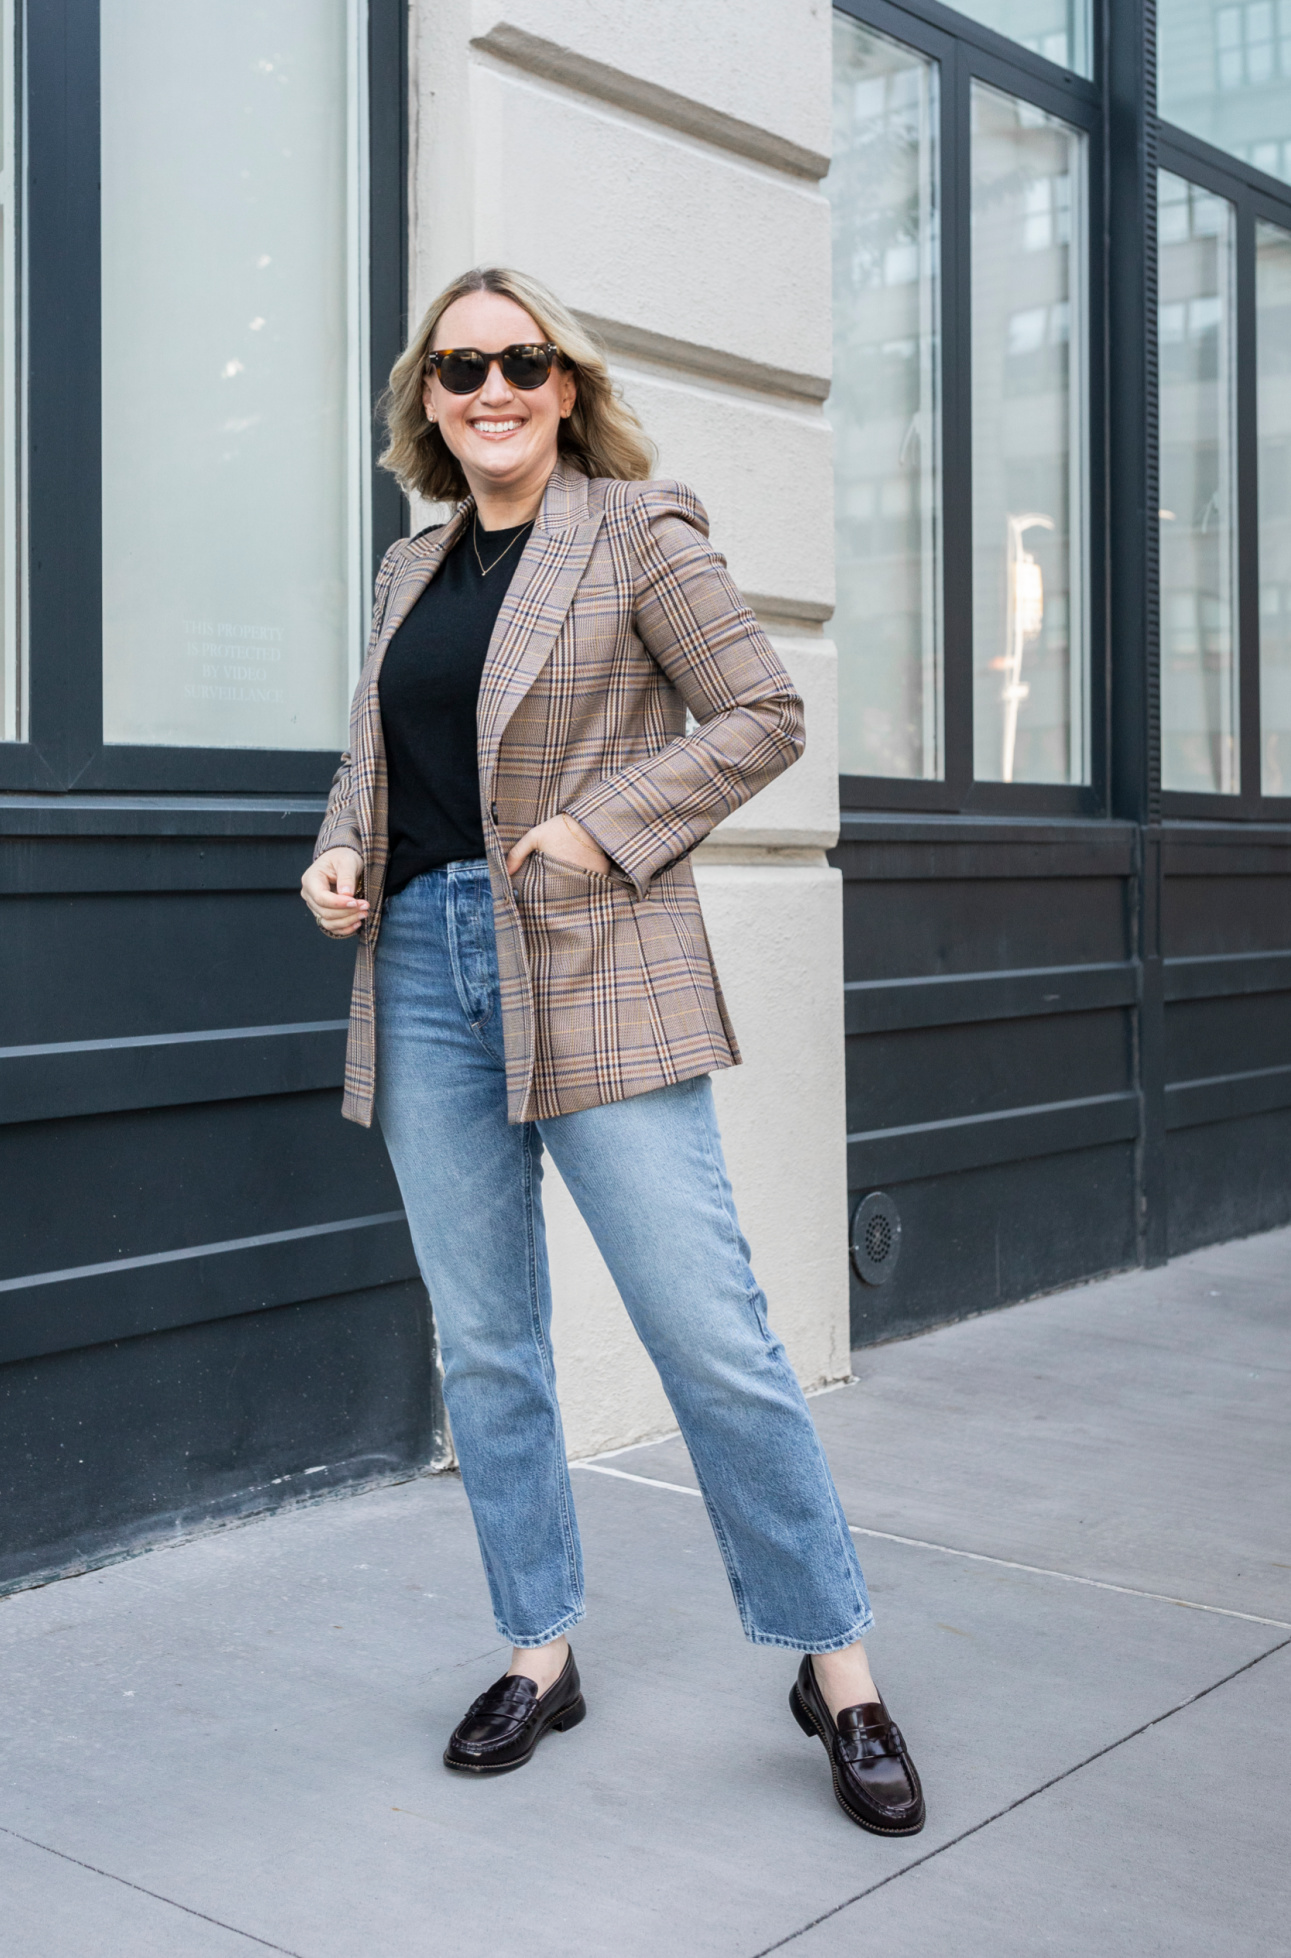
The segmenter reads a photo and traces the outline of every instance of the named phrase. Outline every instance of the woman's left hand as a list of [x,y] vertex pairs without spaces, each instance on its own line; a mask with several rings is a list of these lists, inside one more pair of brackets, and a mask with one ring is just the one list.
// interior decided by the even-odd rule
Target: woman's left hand
[[563,814],[558,815],[527,831],[509,852],[506,861],[507,874],[513,878],[529,855],[536,851],[582,870],[608,874],[611,862],[588,833],[573,819]]

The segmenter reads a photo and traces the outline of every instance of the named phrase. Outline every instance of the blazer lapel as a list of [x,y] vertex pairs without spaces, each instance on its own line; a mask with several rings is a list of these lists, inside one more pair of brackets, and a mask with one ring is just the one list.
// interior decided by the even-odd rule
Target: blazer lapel
[[536,525],[518,566],[493,632],[482,675],[477,716],[479,762],[482,798],[486,806],[492,799],[493,782],[501,738],[510,719],[547,660],[570,607],[602,522],[601,514],[589,515],[587,477],[561,460],[550,478]]

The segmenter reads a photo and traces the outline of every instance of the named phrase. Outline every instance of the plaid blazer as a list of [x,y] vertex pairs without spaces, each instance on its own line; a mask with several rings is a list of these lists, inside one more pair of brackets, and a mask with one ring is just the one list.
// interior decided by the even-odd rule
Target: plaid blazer
[[[500,972],[509,1119],[516,1122],[576,1112],[739,1062],[739,1054],[714,969],[688,855],[715,824],[798,758],[803,746],[802,700],[708,540],[706,514],[690,490],[673,483],[589,479],[563,459],[556,467],[498,617],[484,665],[477,708],[479,778]],[[467,524],[474,506],[468,497],[447,523],[390,547],[377,578],[371,639],[352,707],[349,751],[337,771],[314,854],[344,844],[362,855],[369,911],[357,945],[343,1113],[367,1127],[375,1094],[375,959],[388,848],[386,770],[377,684],[385,649]],[[562,811],[581,823],[612,861],[609,875],[586,872],[534,852],[511,885],[504,856],[525,831]]]

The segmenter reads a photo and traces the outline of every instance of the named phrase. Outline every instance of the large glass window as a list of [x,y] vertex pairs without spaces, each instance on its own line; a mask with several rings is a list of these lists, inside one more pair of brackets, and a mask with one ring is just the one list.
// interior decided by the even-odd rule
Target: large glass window
[[1159,176],[1160,516],[1162,783],[1166,789],[1236,794],[1240,786],[1234,319],[1235,212],[1230,202],[1164,170]]
[[221,748],[326,749],[342,745],[354,650],[362,644],[366,559],[365,183],[366,6],[353,0],[102,0],[102,280],[104,736],[108,742]]
[[1158,0],[1158,110],[1161,117],[1272,175],[1291,181],[1291,0]]
[[834,380],[828,410],[836,439],[837,608],[834,627],[840,651],[840,765],[845,774],[934,778],[943,774],[942,739],[937,161],[937,69],[933,62],[843,15],[835,15],[834,158],[829,181],[834,223]]
[[1257,375],[1260,665],[1263,793],[1291,797],[1291,231],[1263,221],[1256,224]]
[[954,0],[957,11],[1056,63],[1088,76],[1092,66],[1089,0]]
[[1089,780],[1086,558],[1085,137],[1041,109],[974,82],[971,107],[974,773],[980,781],[1069,784]]
[[18,401],[16,292],[17,288],[17,94],[14,83],[14,24],[11,4],[0,4],[0,740],[16,740],[21,734],[21,687],[18,600],[18,527],[16,410]]

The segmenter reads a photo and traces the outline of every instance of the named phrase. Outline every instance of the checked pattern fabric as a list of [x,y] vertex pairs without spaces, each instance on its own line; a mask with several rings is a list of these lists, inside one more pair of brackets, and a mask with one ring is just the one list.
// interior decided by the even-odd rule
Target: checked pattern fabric
[[[797,759],[804,745],[802,700],[709,541],[706,514],[692,492],[677,483],[590,480],[564,459],[554,472],[497,620],[483,671],[477,710],[479,776],[500,971],[510,1121],[519,1122],[578,1111],[738,1063],[740,1058],[711,955],[688,855],[715,825]],[[375,957],[388,848],[386,771],[377,685],[384,651],[472,516],[468,497],[445,525],[392,545],[377,578],[371,639],[351,710],[350,747],[336,774],[314,854],[343,843],[361,853],[370,910],[357,946],[343,1113],[370,1126],[375,1092]],[[585,872],[534,853],[511,884],[504,856],[525,831],[562,811],[582,824],[613,862],[609,876]]]

